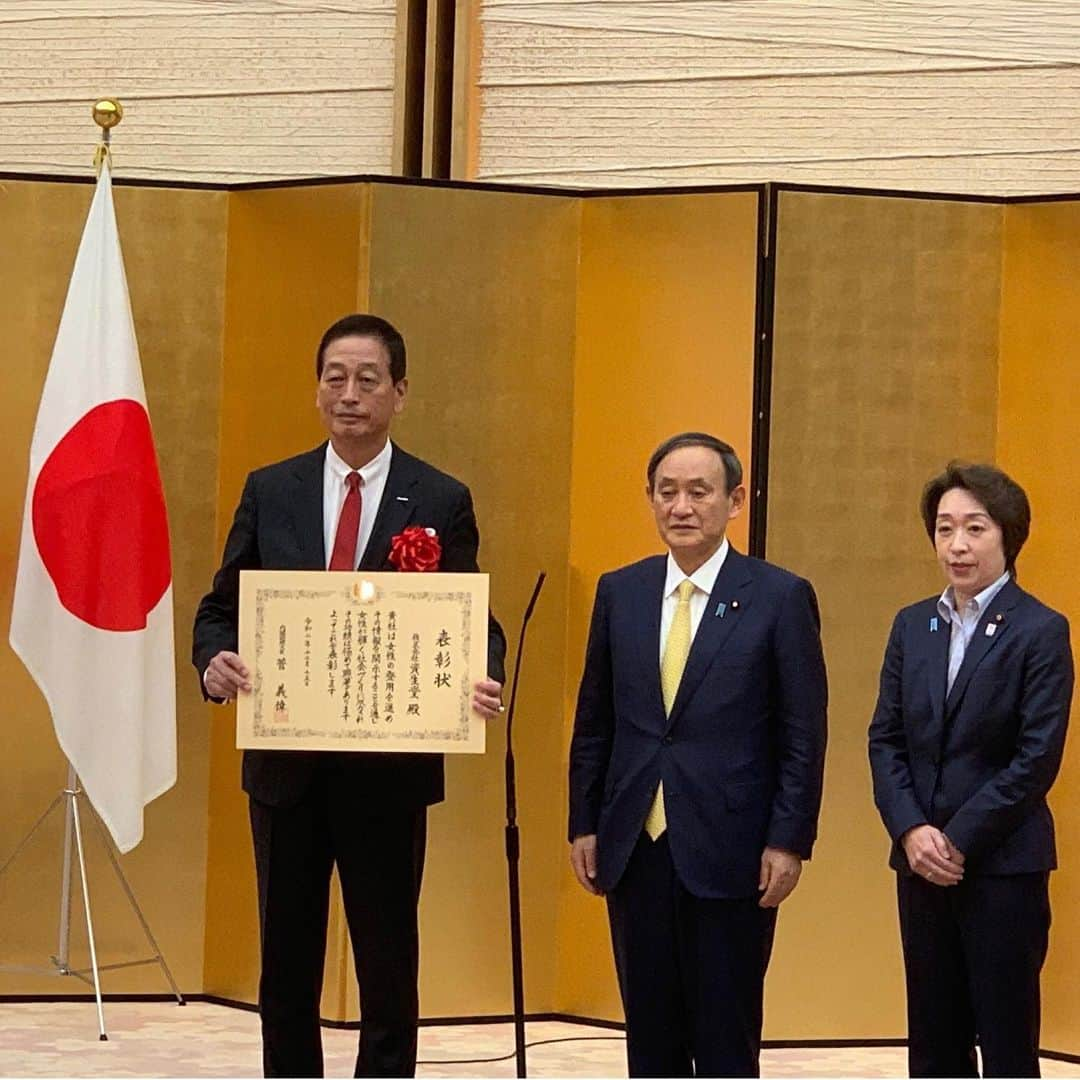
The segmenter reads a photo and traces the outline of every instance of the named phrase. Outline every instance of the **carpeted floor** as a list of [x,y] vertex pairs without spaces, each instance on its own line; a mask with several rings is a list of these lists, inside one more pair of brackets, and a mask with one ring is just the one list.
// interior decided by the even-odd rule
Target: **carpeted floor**
[[[193,1003],[181,1008],[169,1003],[105,1003],[108,1042],[99,1042],[94,1004],[66,1003],[0,1003],[0,1077],[252,1077],[261,1075],[258,1020],[254,1013],[213,1004]],[[625,1077],[624,1045],[618,1033],[579,1024],[545,1022],[528,1025],[528,1071],[534,1077]],[[508,1024],[423,1027],[420,1031],[420,1076],[515,1077],[513,1029]],[[905,1052],[902,1048],[770,1049],[763,1053],[764,1077],[893,1077],[905,1075]],[[326,1076],[351,1077],[357,1032],[324,1028]],[[1042,1069],[1045,1077],[1080,1077],[1080,1065],[1045,1060]],[[506,1060],[453,1064],[461,1059],[495,1058],[511,1054]]]

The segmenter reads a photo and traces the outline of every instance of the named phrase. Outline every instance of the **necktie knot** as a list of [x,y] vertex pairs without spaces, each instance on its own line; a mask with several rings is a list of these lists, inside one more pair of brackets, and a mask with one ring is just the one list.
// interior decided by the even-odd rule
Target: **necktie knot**
[[694,583],[690,579],[686,579],[678,585],[678,601],[680,604],[689,603],[695,589]]
[[361,478],[359,473],[355,471],[351,471],[346,475],[345,480],[346,485],[350,492],[358,491],[359,490]]

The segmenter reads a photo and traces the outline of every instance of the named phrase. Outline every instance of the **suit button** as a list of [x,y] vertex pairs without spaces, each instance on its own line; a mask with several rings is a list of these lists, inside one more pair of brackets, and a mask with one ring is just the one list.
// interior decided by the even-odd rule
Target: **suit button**
[[674,742],[673,738],[670,734],[664,736],[662,740],[664,745],[670,745]]

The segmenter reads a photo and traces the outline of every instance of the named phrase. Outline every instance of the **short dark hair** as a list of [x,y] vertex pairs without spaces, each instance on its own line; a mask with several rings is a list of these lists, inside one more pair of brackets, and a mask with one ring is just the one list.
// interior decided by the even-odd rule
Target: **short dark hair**
[[1031,513],[1028,498],[1023,488],[1002,470],[990,464],[970,464],[957,460],[949,462],[942,473],[929,481],[923,490],[920,507],[925,527],[931,542],[935,542],[936,524],[939,502],[946,492],[958,488],[968,491],[985,509],[988,515],[1002,531],[1006,569],[1012,574],[1016,560],[1030,532]]
[[392,382],[396,384],[406,377],[406,347],[401,333],[389,322],[375,315],[357,313],[343,316],[326,330],[319,344],[316,359],[316,374],[320,380],[323,371],[325,350],[331,343],[342,338],[353,336],[371,337],[380,341],[389,354],[389,369]]
[[647,468],[648,491],[652,492],[657,469],[662,460],[675,450],[687,447],[699,446],[712,450],[720,456],[725,473],[726,493],[730,494],[742,481],[743,471],[741,463],[733,448],[725,442],[707,433],[695,432],[686,432],[672,436],[659,445],[650,457]]

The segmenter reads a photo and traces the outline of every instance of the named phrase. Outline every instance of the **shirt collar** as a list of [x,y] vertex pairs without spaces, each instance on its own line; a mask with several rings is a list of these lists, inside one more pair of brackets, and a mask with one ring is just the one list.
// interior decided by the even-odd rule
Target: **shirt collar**
[[[1007,571],[978,594],[969,602],[968,609],[980,615],[1009,580],[1011,574]],[[943,592],[938,600],[937,609],[940,616],[948,621],[952,621],[952,617],[956,610],[954,606],[954,591],[952,586],[948,586]],[[961,618],[965,612],[959,612]]]
[[714,584],[730,548],[729,542],[725,537],[717,551],[696,570],[690,575],[685,575],[669,552],[667,559],[667,571],[663,597],[669,597],[674,593],[683,580],[690,580],[696,588],[707,595],[711,594]]
[[353,470],[335,451],[331,442],[327,442],[326,457],[326,466],[336,481],[343,484],[347,475],[353,471],[359,472],[362,487],[370,486],[372,482],[388,473],[392,452],[392,444],[389,438],[383,448],[366,464],[357,470]]

